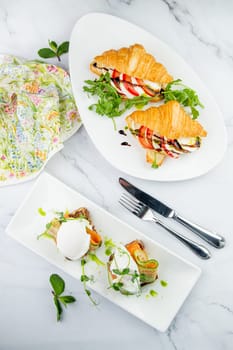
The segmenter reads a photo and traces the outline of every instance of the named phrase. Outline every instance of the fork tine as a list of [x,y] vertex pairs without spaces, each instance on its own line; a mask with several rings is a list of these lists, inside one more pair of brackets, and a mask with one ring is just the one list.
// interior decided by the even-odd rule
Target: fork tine
[[133,209],[128,206],[129,205],[124,203],[126,202],[123,202],[120,198],[119,202],[122,206],[131,212],[134,213]]
[[126,193],[123,193],[121,197],[126,199],[126,200],[130,202],[141,209],[141,208],[145,206],[145,204],[144,204],[135,198],[130,195]]
[[125,199],[121,197],[119,201],[120,204],[133,213],[137,215],[139,215],[140,212],[140,208],[135,207],[135,205],[130,203],[131,202],[126,201]]

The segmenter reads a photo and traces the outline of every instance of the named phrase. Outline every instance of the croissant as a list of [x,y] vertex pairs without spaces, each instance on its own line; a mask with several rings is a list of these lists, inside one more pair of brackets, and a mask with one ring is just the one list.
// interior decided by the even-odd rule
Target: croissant
[[150,54],[146,52],[145,48],[139,44],[135,44],[127,48],[123,47],[118,50],[113,50],[113,49],[103,52],[102,55],[96,56],[90,65],[90,70],[100,76],[104,71],[111,69],[129,75],[129,76],[162,84],[166,84],[172,81],[173,77],[169,75],[165,67],[161,63],[157,62],[155,58]]
[[130,126],[132,121],[137,124],[142,125],[154,131],[164,137],[171,139],[175,139],[183,137],[197,137],[195,136],[205,137],[207,133],[198,121],[194,120],[188,115],[177,101],[170,101],[158,107],[152,107],[146,110],[139,110],[134,112],[126,117],[126,122],[130,128]]
[[126,122],[131,132],[138,137],[138,139],[142,147],[146,149],[146,161],[157,165],[157,166],[161,165],[166,156],[177,158],[182,154],[191,152],[199,148],[201,143],[201,137],[205,137],[207,133],[200,123],[192,119],[184,110],[177,101],[170,101],[165,104],[158,107],[152,107],[143,111],[135,111],[126,117]]

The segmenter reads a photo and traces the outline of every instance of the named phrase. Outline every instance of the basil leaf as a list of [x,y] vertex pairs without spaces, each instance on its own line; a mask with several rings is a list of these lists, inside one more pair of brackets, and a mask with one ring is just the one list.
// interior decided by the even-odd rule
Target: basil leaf
[[69,50],[69,41],[67,41],[63,42],[58,48],[57,51],[57,55],[59,56],[68,52]]
[[38,51],[38,55],[43,58],[51,58],[56,57],[56,53],[49,48],[43,48]]
[[63,279],[58,275],[56,274],[52,274],[50,277],[50,282],[56,295],[58,296],[64,292],[65,287],[65,283]]
[[58,46],[56,42],[54,41],[52,41],[48,40],[49,45],[52,50],[55,51],[56,51]]
[[57,311],[57,321],[60,321],[62,312],[63,312],[61,304],[57,297],[58,296],[54,296],[54,303],[56,307]]

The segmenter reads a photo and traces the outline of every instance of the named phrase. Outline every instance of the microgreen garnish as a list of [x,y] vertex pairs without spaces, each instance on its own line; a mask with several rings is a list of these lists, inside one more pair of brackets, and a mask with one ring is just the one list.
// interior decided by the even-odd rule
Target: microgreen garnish
[[130,99],[124,99],[111,84],[111,78],[108,72],[101,75],[99,79],[91,80],[85,80],[86,85],[83,86],[83,90],[92,96],[97,95],[98,99],[97,103],[90,105],[88,109],[93,110],[100,115],[105,115],[110,118],[121,116],[124,112],[132,107],[137,107],[135,108],[140,109],[151,101],[151,97],[144,96],[144,95],[135,97]]
[[44,232],[38,235],[37,237],[38,241],[40,238],[46,238],[55,240],[55,237],[51,234],[46,231],[44,231]]
[[168,284],[166,281],[162,280],[160,280],[160,283],[162,287],[166,287]]
[[[66,222],[68,218],[67,219],[66,212],[60,212],[56,211],[55,214],[56,215],[58,220],[60,223],[65,222]],[[71,219],[73,219],[72,217]]]
[[93,281],[93,277],[92,276],[90,277],[86,275],[85,271],[85,267],[86,261],[85,259],[81,259],[81,266],[82,274],[80,278],[80,280],[83,284],[84,290],[87,295],[92,303],[96,306],[99,304],[92,298],[91,293],[91,292],[87,287],[86,283],[89,281]]
[[80,214],[78,217],[73,217],[71,216],[70,218],[69,213],[70,212],[66,210],[65,212],[60,211],[62,212],[56,211],[55,213],[56,217],[60,223],[74,220],[87,220],[87,219],[84,215]]
[[111,287],[116,291],[120,291],[120,290],[123,286],[124,284],[121,282],[114,282],[116,283],[112,283]]
[[91,260],[97,264],[97,265],[101,266],[105,266],[105,263],[98,258],[96,254],[92,253],[88,253],[88,256],[90,259]]
[[[108,263],[108,271],[109,289],[111,288],[119,292],[124,295],[128,295],[137,294],[138,297],[141,293],[140,279],[140,275],[137,270],[133,271],[130,268],[130,254],[125,250],[115,244],[111,239],[105,238],[105,242],[104,243],[106,247],[107,245],[107,249],[110,249],[110,259]],[[112,247],[113,248],[119,252],[121,256],[126,255],[128,259],[128,261],[125,265],[125,267],[121,269],[118,264],[114,251],[112,251]],[[127,280],[131,280],[132,283],[136,283],[138,288],[137,293],[133,293],[133,292],[127,290],[127,287],[124,286],[125,279]],[[116,267],[111,270],[111,264],[114,263],[114,267]],[[115,275],[114,279],[113,275]]]
[[107,237],[104,237],[105,254],[105,255],[110,256],[112,254],[113,250],[116,246],[116,244],[112,241],[113,240]]
[[[88,220],[84,215],[80,214],[79,216],[75,217],[69,216],[70,214],[68,210],[64,211],[56,211],[54,212],[55,216],[55,218],[51,221],[46,224],[46,230],[41,234],[37,236],[37,240],[38,239],[42,237],[45,238],[56,239],[55,235],[51,233],[54,231],[49,229],[54,225],[57,230],[58,226],[58,225],[68,221],[79,220]],[[39,214],[43,216],[47,215],[46,214],[42,208],[39,208],[38,211]]]
[[73,296],[69,295],[60,295],[64,292],[65,288],[65,283],[63,279],[58,275],[56,274],[52,274],[50,277],[50,283],[53,289],[52,291],[54,303],[57,311],[57,321],[60,321],[62,313],[63,313],[62,304],[66,307],[67,307],[67,304],[75,302],[76,300]]
[[38,51],[38,55],[43,58],[47,59],[48,58],[52,58],[57,57],[58,61],[62,61],[61,60],[60,56],[66,53],[68,53],[69,49],[69,41],[66,41],[62,43],[59,45],[54,41],[48,40],[49,47],[47,48],[43,48],[39,50]]
[[[181,79],[177,79],[167,84],[166,88],[162,91],[165,101],[165,103],[171,100],[175,100],[185,107],[189,107],[193,119],[197,119],[199,115],[199,111],[196,107],[200,106],[198,107],[204,108],[203,104],[201,103],[197,94],[194,90],[183,84]],[[173,88],[176,87],[178,88]]]
[[120,275],[129,275],[130,269],[128,268],[124,268],[123,270],[115,269],[112,270],[115,274]]
[[42,216],[46,216],[46,212],[41,208],[38,208],[38,213]]

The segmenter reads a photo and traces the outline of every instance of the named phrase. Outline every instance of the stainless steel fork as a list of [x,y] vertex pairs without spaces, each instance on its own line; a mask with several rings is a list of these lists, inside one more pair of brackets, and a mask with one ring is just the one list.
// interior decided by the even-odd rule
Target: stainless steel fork
[[202,245],[197,243],[181,234],[176,231],[167,225],[155,216],[152,210],[148,206],[141,202],[136,199],[130,195],[124,193],[118,202],[132,213],[141,219],[148,221],[152,221],[164,228],[167,231],[177,238],[197,255],[204,259],[209,259],[211,256],[211,254],[207,248]]

